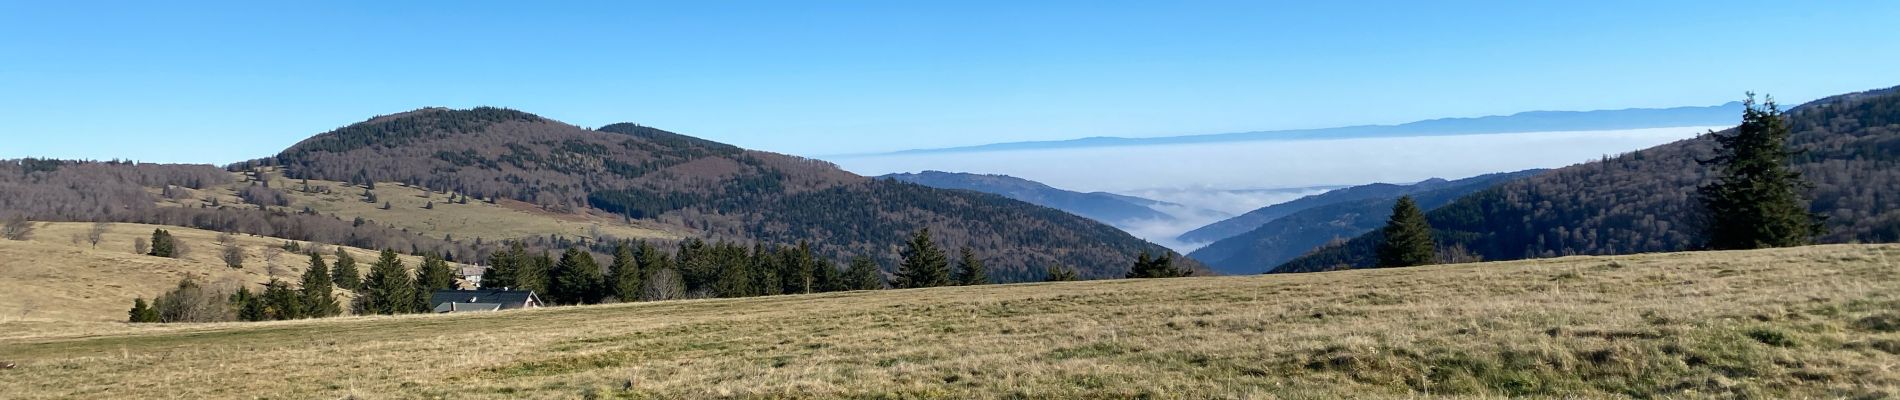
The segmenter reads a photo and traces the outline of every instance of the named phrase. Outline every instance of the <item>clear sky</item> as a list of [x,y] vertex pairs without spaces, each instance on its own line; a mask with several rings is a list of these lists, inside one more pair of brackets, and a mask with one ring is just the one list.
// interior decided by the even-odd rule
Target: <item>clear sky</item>
[[1097,136],[1154,136],[1398,122],[1440,117],[1501,114],[1529,110],[1574,110],[1720,104],[1753,89],[1793,101],[1900,84],[1900,1],[1676,1],[1494,2],[1022,1],[339,2],[248,1],[223,3],[0,0],[0,157],[131,158],[148,161],[222,163],[271,154],[305,137],[377,115],[430,106],[506,106],[585,126],[631,121],[754,148],[811,155]]

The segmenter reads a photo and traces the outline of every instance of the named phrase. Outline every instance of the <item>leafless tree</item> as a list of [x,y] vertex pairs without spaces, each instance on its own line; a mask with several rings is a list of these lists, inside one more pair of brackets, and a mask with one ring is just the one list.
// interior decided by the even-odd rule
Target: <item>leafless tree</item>
[[223,248],[221,257],[228,267],[233,268],[241,268],[243,264],[244,256],[242,249],[238,246],[226,244]]
[[149,245],[146,238],[138,237],[133,241],[133,250],[135,254],[144,255],[150,253]]
[[229,246],[233,244],[234,238],[232,234],[228,232],[220,232],[216,237],[218,244]]
[[671,300],[685,298],[685,286],[679,273],[671,268],[653,272],[642,284],[640,299],[644,301]]
[[95,250],[99,244],[103,239],[103,237],[110,227],[110,224],[105,222],[97,222],[92,225],[87,234],[86,239]]
[[279,270],[280,266],[277,262],[284,251],[281,247],[268,247],[263,250],[266,268],[269,275],[274,278],[278,276],[281,272],[285,272]]
[[26,240],[30,239],[34,229],[34,223],[26,219],[26,215],[22,213],[14,213],[4,218],[4,222],[0,222],[0,238],[12,240]]

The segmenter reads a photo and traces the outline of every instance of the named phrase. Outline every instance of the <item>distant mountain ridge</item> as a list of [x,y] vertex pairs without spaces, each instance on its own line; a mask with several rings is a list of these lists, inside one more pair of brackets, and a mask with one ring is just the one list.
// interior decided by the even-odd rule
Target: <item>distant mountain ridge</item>
[[[1322,246],[1331,241],[1354,237],[1383,226],[1398,198],[1410,195],[1424,209],[1439,207],[1467,194],[1546,171],[1541,169],[1514,172],[1490,174],[1456,180],[1432,179],[1409,185],[1377,184],[1358,186],[1304,198],[1304,207],[1289,211],[1284,208],[1266,214],[1283,213],[1246,232],[1214,242],[1189,254],[1222,274],[1258,274]],[[1277,205],[1261,209],[1274,209]]]
[[1013,142],[931,149],[919,149],[843,156],[867,156],[1102,147],[1282,140],[1321,140],[1390,137],[1428,136],[1567,131],[1583,131],[1727,125],[1740,113],[1741,102],[1730,102],[1723,105],[1583,111],[1530,111],[1502,116],[1430,119],[1395,125],[1365,125],[1329,128],[1282,130],[1142,138],[1114,137],[1092,137],[1064,140]]
[[883,175],[876,178],[894,180],[943,189],[962,189],[995,194],[1064,211],[1111,225],[1120,225],[1143,220],[1166,220],[1174,217],[1150,207],[1173,204],[1139,197],[1099,192],[1085,193],[1059,189],[1037,182],[1013,176],[946,172],[933,170],[916,173],[899,173]]

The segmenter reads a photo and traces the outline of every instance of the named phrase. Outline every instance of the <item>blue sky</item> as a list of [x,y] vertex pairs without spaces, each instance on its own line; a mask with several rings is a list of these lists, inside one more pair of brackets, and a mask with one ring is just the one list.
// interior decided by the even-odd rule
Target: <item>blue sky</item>
[[1720,104],[1753,89],[1795,102],[1841,92],[1900,85],[1900,1],[1790,2],[1382,2],[1154,1],[476,2],[64,2],[3,0],[0,11],[0,157],[133,158],[145,161],[223,163],[271,154],[305,137],[377,115],[430,106],[506,106],[585,126],[630,121],[755,148],[811,155],[1097,136],[1155,136],[1381,123],[1535,110],[1574,110]]

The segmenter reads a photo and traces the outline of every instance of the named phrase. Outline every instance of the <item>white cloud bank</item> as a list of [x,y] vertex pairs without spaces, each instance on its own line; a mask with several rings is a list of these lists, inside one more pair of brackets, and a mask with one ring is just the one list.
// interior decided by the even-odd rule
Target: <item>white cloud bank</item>
[[[828,160],[862,176],[928,170],[1012,175],[1075,191],[1104,191],[1141,196],[1232,214],[1299,197],[1273,194],[1248,195],[1230,192],[1237,189],[1278,188],[1413,182],[1435,177],[1454,179],[1489,173],[1561,167],[1688,138],[1719,127],[1684,127],[1602,131],[1552,132],[1296,141],[1270,141],[1039,150],[834,157]],[[1134,235],[1172,246],[1194,246],[1172,242],[1172,237],[1197,226],[1166,225],[1131,230]]]

